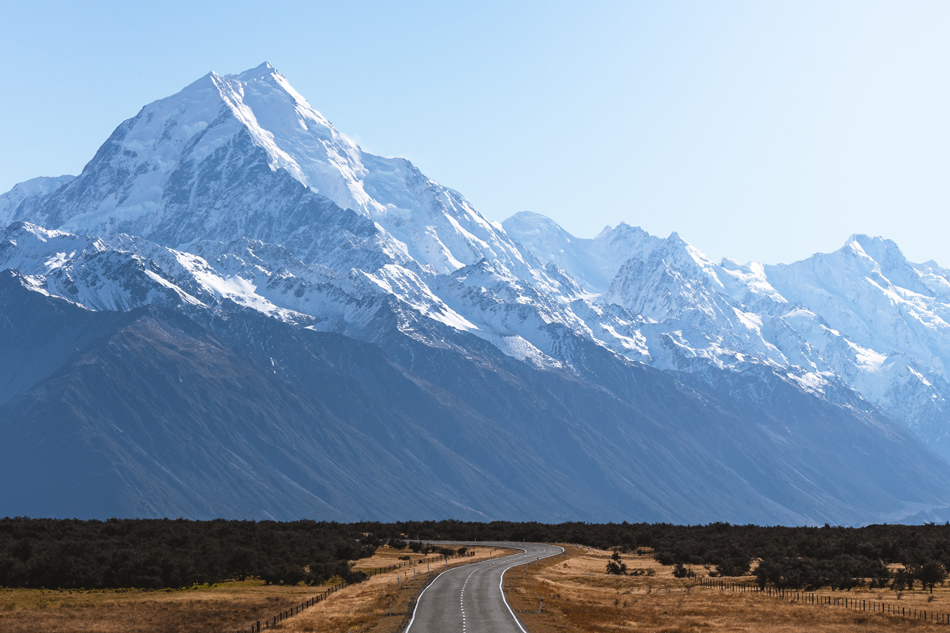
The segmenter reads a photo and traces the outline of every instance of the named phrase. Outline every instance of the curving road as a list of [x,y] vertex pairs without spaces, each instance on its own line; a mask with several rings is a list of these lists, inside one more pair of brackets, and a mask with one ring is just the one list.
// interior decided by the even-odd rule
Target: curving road
[[450,569],[437,576],[420,595],[405,633],[527,633],[508,604],[502,591],[503,574],[512,567],[559,554],[564,551],[561,547],[531,543],[489,542],[460,542],[453,545],[478,546],[491,546],[522,550],[519,554],[477,562]]

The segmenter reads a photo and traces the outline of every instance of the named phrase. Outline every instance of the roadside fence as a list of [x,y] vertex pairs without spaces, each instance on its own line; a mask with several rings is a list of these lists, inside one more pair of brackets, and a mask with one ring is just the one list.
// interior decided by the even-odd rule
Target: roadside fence
[[[256,633],[273,628],[290,618],[295,616],[325,600],[338,591],[352,584],[343,581],[328,587],[322,592],[269,618],[257,621],[248,628],[242,629],[236,633]],[[414,561],[405,561],[385,567],[366,570],[359,570],[368,577],[388,573],[413,566],[428,565],[435,563],[443,563],[447,565],[449,560],[463,558],[474,557],[476,552],[467,552],[463,555],[439,556],[425,558]]]
[[762,588],[755,584],[736,583],[708,578],[698,578],[698,584],[703,587],[717,589],[722,592],[745,593],[758,593],[796,603],[820,606],[837,606],[855,611],[880,614],[942,624],[950,624],[950,614],[931,610],[917,609],[878,600],[859,599],[848,596],[834,596],[813,592],[766,587]]

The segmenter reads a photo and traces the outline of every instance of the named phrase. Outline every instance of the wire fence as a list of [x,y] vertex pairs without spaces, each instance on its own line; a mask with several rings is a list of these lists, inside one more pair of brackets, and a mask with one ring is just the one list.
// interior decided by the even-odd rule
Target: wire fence
[[908,607],[878,600],[860,599],[849,596],[832,596],[815,592],[767,587],[763,588],[756,584],[737,583],[699,577],[698,584],[703,587],[717,589],[723,592],[744,593],[757,593],[786,600],[795,603],[819,606],[835,606],[861,612],[886,615],[941,624],[950,624],[950,613]]
[[[274,628],[283,622],[326,600],[335,593],[351,584],[344,580],[339,583],[329,586],[322,592],[292,607],[285,609],[269,618],[258,620],[248,628],[240,629],[235,633],[255,633]],[[413,566],[428,565],[441,562],[447,565],[449,560],[463,558],[474,557],[476,552],[465,552],[467,553],[447,556],[442,555],[424,558],[413,561],[406,561],[384,567],[365,570],[361,570],[367,577],[371,577]]]

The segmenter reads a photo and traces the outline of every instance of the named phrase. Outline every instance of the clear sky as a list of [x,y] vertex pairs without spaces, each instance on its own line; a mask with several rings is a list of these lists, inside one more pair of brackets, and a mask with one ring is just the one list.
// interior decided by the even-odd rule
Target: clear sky
[[517,2],[303,2],[129,2],[7,2],[0,16],[0,192],[33,176],[78,173],[114,128],[148,102],[172,94],[209,71],[234,74],[268,60],[323,114],[370,152],[409,157],[430,177],[465,194],[488,217],[501,220],[522,209],[547,214],[577,236],[592,237],[605,225],[624,221],[663,236],[675,231],[711,256],[776,263],[838,248],[852,232],[893,238],[912,260],[950,263],[950,2],[797,0]]

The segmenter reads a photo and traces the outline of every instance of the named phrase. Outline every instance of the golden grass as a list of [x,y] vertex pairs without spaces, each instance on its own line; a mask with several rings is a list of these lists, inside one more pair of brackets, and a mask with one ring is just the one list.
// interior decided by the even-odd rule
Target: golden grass
[[[655,575],[617,577],[604,574],[611,552],[568,548],[564,557],[555,557],[530,567],[526,579],[522,580],[522,567],[512,569],[506,576],[507,597],[531,633],[603,632],[632,631],[675,633],[724,631],[794,633],[823,633],[851,631],[945,630],[946,625],[931,624],[897,617],[850,611],[842,607],[806,605],[752,593],[733,593],[698,587],[695,580],[674,579],[671,567],[664,567],[648,556],[623,556],[629,572],[635,569],[652,570]],[[893,592],[881,590],[835,593],[836,597],[845,596],[864,600],[882,598],[914,608],[950,612],[950,590],[938,587],[931,602],[929,594],[919,590],[906,592],[899,602]],[[726,581],[751,582],[749,577]],[[541,614],[537,613],[542,596],[544,604]],[[699,575],[706,575],[702,567],[694,570]]]
[[[415,562],[427,557],[425,555],[413,552],[407,549],[399,550],[392,548],[387,545],[378,548],[376,552],[370,557],[358,560],[354,562],[353,568],[357,570],[367,570],[384,568],[393,565],[409,562]],[[401,558],[408,558],[408,560],[401,560]]]
[[[255,621],[268,619],[323,592],[324,586],[268,586],[259,581],[249,580],[188,589],[148,591],[131,589],[78,591],[70,590],[0,589],[0,633],[229,633],[248,629]],[[410,602],[424,585],[425,579],[445,569],[441,564],[431,564],[428,576],[424,564],[375,576],[362,583],[341,589],[325,601],[284,622],[275,631],[362,631],[395,632],[403,621]],[[379,569],[398,562],[398,556],[409,553],[381,547],[375,556],[355,562],[356,569]],[[475,557],[448,562],[450,567],[488,557],[490,548],[477,548]],[[390,597],[394,598],[394,617],[387,617]],[[494,557],[504,553],[495,549]],[[412,554],[414,561],[423,556]]]
[[[642,570],[644,575],[620,577],[604,574],[610,552],[567,548],[565,555],[532,564],[523,579],[523,567],[512,568],[506,576],[506,594],[530,633],[599,633],[633,631],[666,633],[735,632],[824,633],[851,631],[945,630],[945,626],[897,617],[851,611],[840,606],[814,606],[751,593],[734,593],[699,587],[694,580],[673,578],[672,568],[662,566],[649,556],[624,555],[629,571]],[[0,590],[0,630],[4,633],[150,633],[154,631],[185,633],[246,631],[253,622],[270,617],[323,591],[321,587],[266,586],[255,580],[184,590],[162,591],[123,590],[97,591]],[[413,601],[428,581],[446,567],[417,565],[378,575],[363,583],[344,588],[327,600],[280,624],[277,630],[295,633],[397,633],[404,629]],[[910,609],[950,612],[950,588],[940,587],[932,595],[919,589],[904,592],[900,599],[894,591],[877,589],[819,594],[895,604]],[[356,562],[357,569],[380,569],[397,562],[407,552],[381,548],[373,557]],[[487,548],[478,548],[476,557],[450,562],[450,567],[489,557]],[[707,574],[707,569],[693,568],[699,577]],[[724,580],[751,583],[750,577]],[[494,550],[493,558],[510,553]],[[542,596],[545,600],[541,614],[537,613]],[[389,617],[390,599],[394,610]]]
[[188,590],[97,590],[89,591],[10,589],[0,590],[0,631],[7,633],[69,633],[81,631],[92,633],[146,633],[154,631],[177,633],[224,633],[248,626],[258,618],[277,613],[318,593],[320,589],[306,586],[289,587],[267,586],[257,580],[225,583]]

